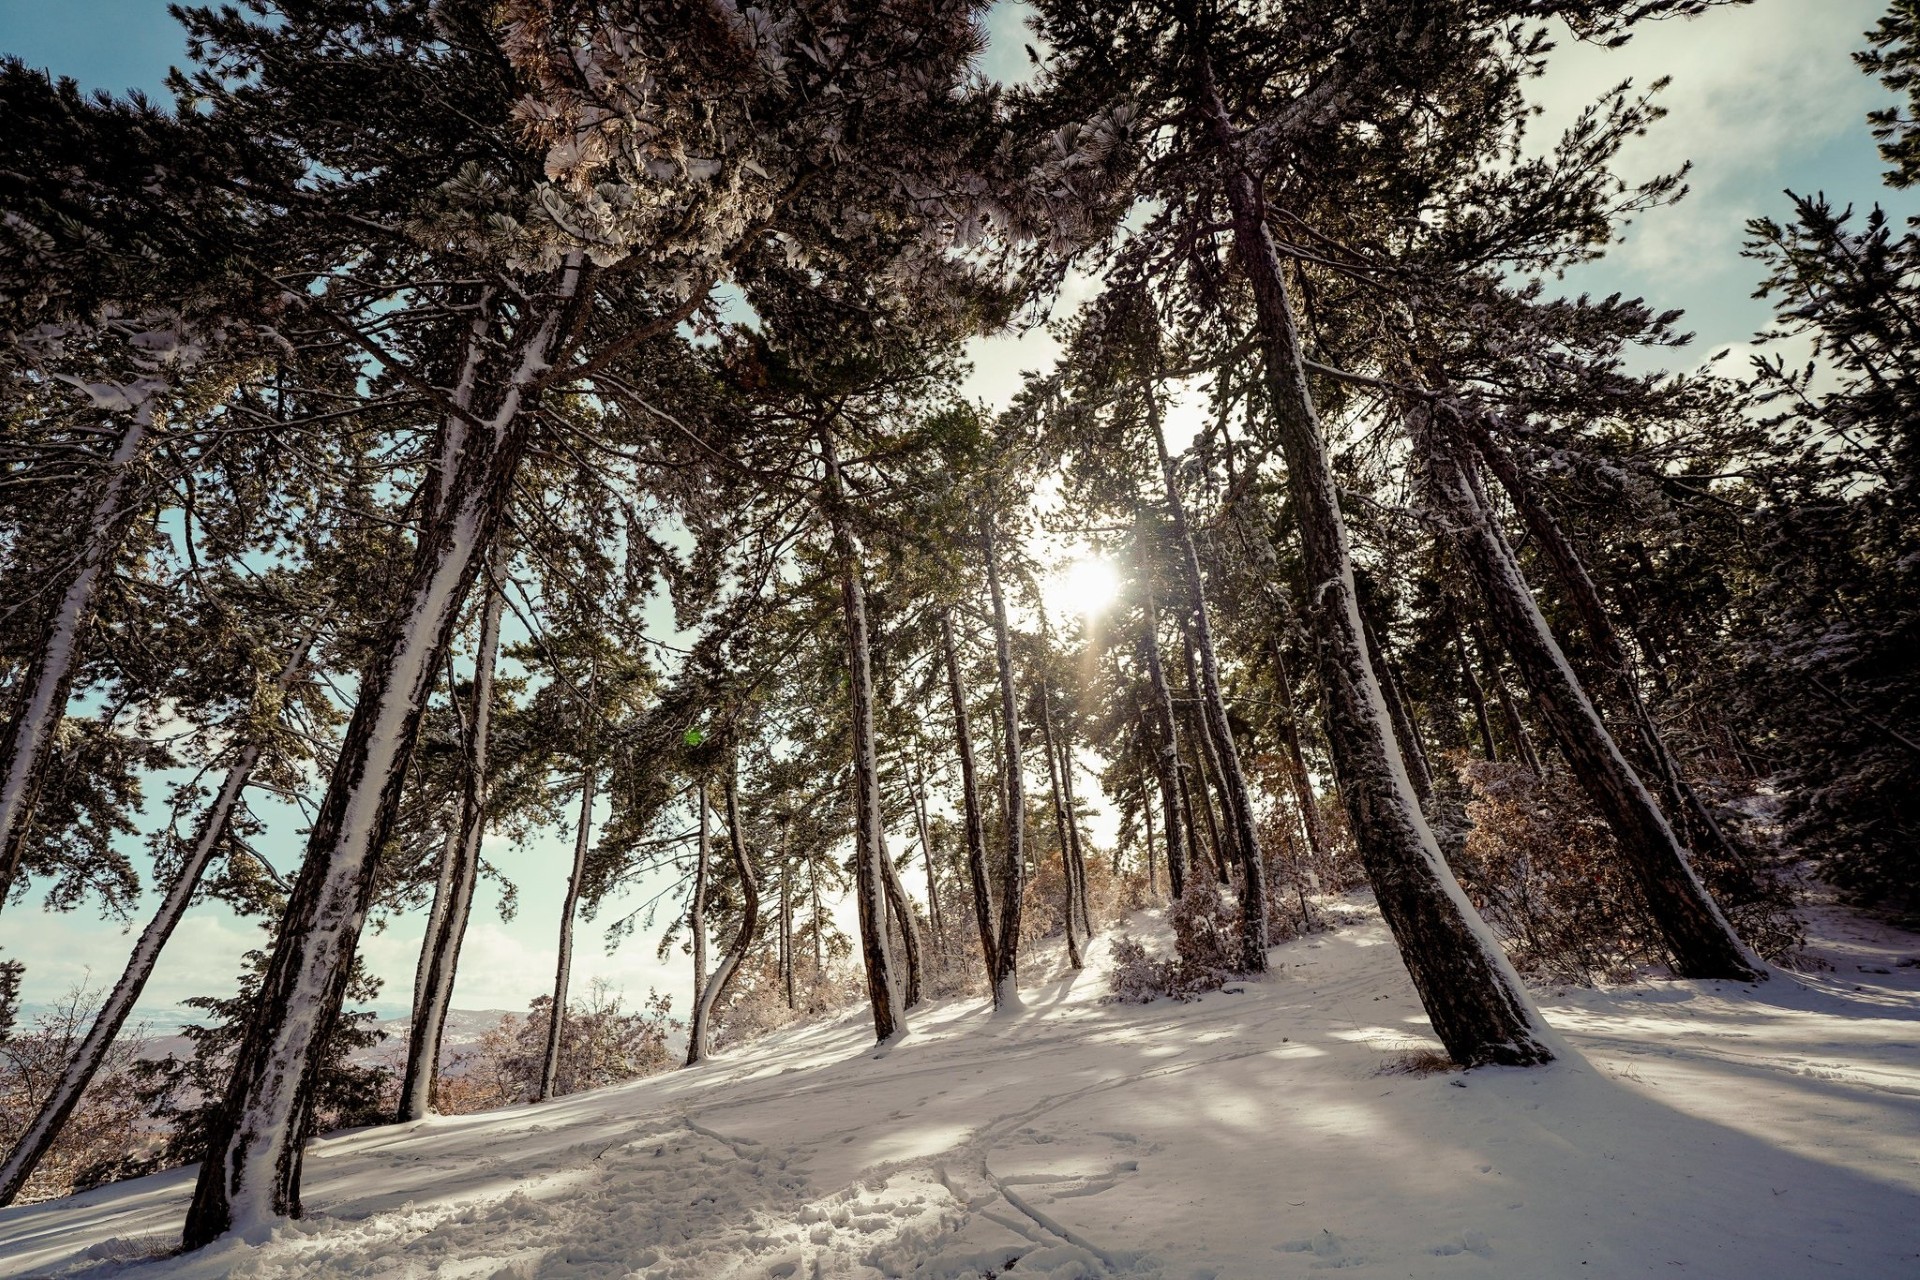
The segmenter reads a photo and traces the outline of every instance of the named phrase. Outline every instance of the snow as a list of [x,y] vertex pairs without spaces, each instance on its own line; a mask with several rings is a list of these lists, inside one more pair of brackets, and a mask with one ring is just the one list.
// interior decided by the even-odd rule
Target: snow
[[[1097,939],[1077,976],[1043,952],[1029,960],[1024,1013],[993,1019],[979,997],[914,1011],[912,1037],[876,1055],[864,1002],[838,1020],[791,1029],[692,1069],[545,1104],[349,1133],[316,1144],[305,1163],[308,1219],[229,1238],[197,1255],[138,1262],[174,1241],[193,1179],[186,1170],[0,1214],[0,1274],[201,1277],[808,1277],[1147,1276],[1187,1280],[1306,1276],[1333,1269],[1361,1277],[1889,1277],[1920,1274],[1920,962],[1920,940],[1827,908],[1813,913],[1815,948],[1833,967],[1755,986],[1662,980],[1615,990],[1542,993],[1545,1014],[1575,1052],[1550,1067],[1414,1074],[1412,1052],[1435,1047],[1378,914],[1361,899],[1334,910],[1352,923],[1272,949],[1273,973],[1190,1004],[1105,1004],[1110,934]],[[1165,940],[1158,916],[1143,912],[1133,926]]]

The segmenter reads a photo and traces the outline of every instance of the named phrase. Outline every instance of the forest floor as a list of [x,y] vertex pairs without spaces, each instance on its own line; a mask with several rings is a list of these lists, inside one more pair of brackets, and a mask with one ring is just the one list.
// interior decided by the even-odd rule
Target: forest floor
[[[1827,905],[1809,911],[1814,953],[1832,967],[1751,986],[1654,980],[1630,988],[1542,992],[1549,1019],[1578,1052],[1547,1069],[1414,1072],[1432,1041],[1386,931],[1365,899],[1351,899],[1345,927],[1274,948],[1272,974],[1191,1003],[1106,1004],[1104,937],[1079,975],[1031,965],[1023,1012],[993,1018],[976,998],[920,1010],[904,1043],[876,1056],[863,1011],[773,1035],[702,1067],[540,1105],[344,1134],[316,1144],[306,1161],[306,1217],[253,1240],[232,1239],[190,1257],[159,1257],[176,1238],[193,1177],[187,1169],[0,1213],[0,1275],[125,1276],[597,1278],[1136,1276],[1183,1280],[1288,1277],[1338,1269],[1355,1277],[1920,1277],[1920,940]],[[1135,932],[1165,939],[1157,914],[1141,914]]]

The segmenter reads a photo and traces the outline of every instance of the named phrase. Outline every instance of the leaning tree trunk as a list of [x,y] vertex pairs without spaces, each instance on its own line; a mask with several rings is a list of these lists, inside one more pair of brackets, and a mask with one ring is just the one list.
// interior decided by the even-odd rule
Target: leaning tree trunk
[[930,925],[933,933],[932,955],[944,969],[946,944],[944,917],[940,902],[938,883],[930,837],[925,796],[924,774],[916,767],[909,781],[918,837],[922,850],[928,892]]
[[1489,761],[1497,762],[1500,758],[1492,730],[1483,688],[1476,673],[1462,633],[1452,616],[1450,606],[1448,619],[1464,685],[1474,715],[1484,754]]
[[558,275],[556,298],[516,344],[517,356],[490,413],[464,438],[449,501],[422,531],[409,580],[371,653],[326,794],[310,832],[307,855],[284,910],[261,994],[236,1055],[230,1088],[208,1126],[208,1149],[182,1235],[185,1248],[200,1248],[229,1230],[253,1228],[300,1212],[299,1187],[303,1153],[297,1123],[309,1104],[320,1066],[319,1051],[337,1022],[360,934],[378,878],[379,855],[391,831],[421,718],[468,590],[496,535],[535,421],[529,397],[556,356],[584,260],[571,254]]
[[1387,709],[1400,751],[1402,761],[1423,814],[1431,816],[1433,805],[1433,786],[1432,775],[1418,729],[1401,689],[1379,631],[1375,628],[1363,603],[1359,610],[1370,663]]
[[705,779],[698,784],[698,830],[695,875],[690,901],[688,922],[693,970],[693,982],[688,1047],[684,1065],[693,1066],[702,1060],[706,1039],[705,1028],[702,1021],[706,1007],[706,940],[705,905],[711,853],[710,830],[710,804]]
[[0,736],[0,909],[5,909],[24,854],[32,812],[51,760],[56,733],[66,707],[91,618],[94,599],[102,578],[108,576],[132,521],[129,490],[137,462],[151,430],[153,405],[150,398],[132,414],[106,463],[106,472],[85,523],[77,530],[84,542],[53,616],[40,639],[22,683],[22,701]]
[[862,950],[876,1037],[884,1045],[905,1034],[903,986],[888,938],[884,830],[876,734],[870,636],[858,541],[848,520],[839,461],[831,432],[823,421],[818,434],[824,473],[824,491],[841,577],[841,589],[848,648],[854,759],[856,822],[855,877]]
[[[0,1207],[12,1204],[60,1133],[109,1052],[114,1041],[137,1002],[167,941],[189,906],[212,857],[227,834],[264,747],[263,731],[256,730],[232,762],[166,895],[134,947],[121,976],[98,1011],[86,1035],[73,1050],[64,1071],[0,1169]],[[284,697],[305,668],[313,636],[311,632],[282,669],[274,684],[272,713],[277,720]],[[257,707],[254,714],[263,715],[269,708]]]
[[1267,230],[1264,197],[1236,154],[1237,132],[1218,94],[1191,0],[1180,0],[1195,75],[1195,103],[1214,138],[1230,213],[1235,251],[1252,291],[1275,436],[1286,464],[1290,498],[1299,527],[1328,708],[1328,734],[1357,844],[1385,918],[1439,1038],[1457,1063],[1531,1065],[1552,1060],[1549,1033],[1513,969],[1451,875],[1412,792],[1369,661],[1358,612],[1350,551],[1331,459],[1318,422],[1279,252]]
[[431,1112],[447,1015],[451,1008],[459,959],[479,873],[480,854],[487,821],[489,753],[493,692],[499,635],[504,606],[504,583],[497,576],[483,609],[472,696],[474,713],[468,726],[467,763],[457,823],[458,841],[445,850],[418,971],[407,1059],[396,1119],[401,1123],[422,1118]]
[[969,874],[984,965],[990,987],[998,970],[998,941],[995,929],[991,884],[987,868],[983,816],[978,787],[976,760],[960,663],[949,608],[941,616],[942,645],[954,721],[956,750],[960,764],[964,830]]
[[1765,976],[1765,969],[1738,939],[1692,869],[1687,854],[1638,775],[1623,756],[1552,636],[1511,551],[1474,483],[1472,455],[1452,422],[1428,420],[1426,433],[1430,486],[1436,505],[1510,655],[1522,673],[1578,781],[1607,822],[1679,972],[1684,977],[1751,981]]
[[1276,722],[1287,756],[1287,770],[1311,856],[1316,866],[1328,866],[1329,841],[1305,761],[1296,709],[1292,697],[1290,672],[1277,639],[1269,639],[1279,697],[1279,709]]
[[1092,924],[1084,847],[1081,837],[1073,788],[1074,765],[1071,723],[1061,727],[1059,746],[1061,790],[1065,807],[1068,841],[1075,871],[1079,916],[1085,936],[1090,941],[1094,933]]
[[907,973],[903,997],[904,1008],[911,1009],[920,1004],[923,973],[922,947],[918,925],[897,868],[890,854],[884,854],[881,864],[890,917],[901,939]]
[[1471,624],[1476,648],[1481,657],[1483,670],[1500,706],[1503,727],[1516,755],[1527,770],[1537,776],[1542,773],[1541,762],[1500,668],[1499,655],[1476,618]]
[[588,762],[583,769],[581,801],[572,869],[562,907],[560,931],[558,940],[555,982],[538,1097],[542,1101],[552,1099],[559,1084],[563,1041],[569,992],[574,924],[586,871],[587,856],[590,848],[592,807],[596,797],[597,767]]
[[1159,624],[1149,565],[1142,540],[1143,526],[1136,518],[1135,538],[1145,617],[1141,642],[1154,699],[1154,710],[1160,731],[1157,754],[1167,845],[1170,894],[1175,901],[1183,897],[1195,832],[1182,818],[1181,805],[1183,767],[1179,757],[1178,719],[1166,675],[1158,638]]
[[1200,664],[1200,708],[1204,731],[1200,742],[1219,783],[1230,833],[1229,846],[1237,857],[1242,874],[1241,966],[1248,973],[1266,972],[1268,934],[1265,881],[1262,856],[1253,821],[1251,800],[1225,705],[1206,604],[1204,578],[1161,421],[1157,396],[1148,388],[1148,414],[1187,590],[1188,613]]
[[740,928],[702,992],[695,1009],[690,1039],[697,1037],[698,1049],[690,1042],[688,1066],[711,1055],[711,1028],[713,1012],[737,975],[751,947],[757,930],[759,903],[757,877],[746,851],[740,828],[736,775],[731,767],[725,786],[725,803],[730,845],[741,887],[742,899]]
[[1710,845],[1729,866],[1744,867],[1746,861],[1680,767],[1634,681],[1627,652],[1580,554],[1514,459],[1482,421],[1467,418],[1462,422],[1478,451],[1509,496],[1533,538],[1553,566],[1590,639],[1602,673],[1601,686],[1611,690],[1635,727],[1639,747],[1637,767],[1661,779],[1672,805],[1696,845]]
[[993,1005],[997,1009],[1020,1008],[1017,972],[1025,881],[1025,806],[1019,720],[1007,612],[998,570],[993,515],[985,511],[981,517],[981,542],[992,606],[1001,702],[1001,715],[1006,854],[997,933],[999,945],[992,986]]
[[1063,874],[1067,949],[1070,967],[1078,971],[1084,967],[1080,951],[1077,924],[1077,886],[1068,834],[1068,822],[1063,800],[1051,721],[1050,704],[1044,674],[1039,681],[1040,721],[1043,748],[1047,759],[1050,796],[1055,817],[1059,850]]

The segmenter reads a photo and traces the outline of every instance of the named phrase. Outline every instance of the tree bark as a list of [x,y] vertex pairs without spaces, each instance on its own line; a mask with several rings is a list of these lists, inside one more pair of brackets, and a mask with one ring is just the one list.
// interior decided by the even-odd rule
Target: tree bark
[[1091,917],[1084,847],[1081,838],[1073,789],[1074,767],[1071,726],[1062,726],[1059,737],[1060,775],[1067,825],[1068,842],[1075,870],[1075,879],[1080,921],[1086,937],[1089,941],[1094,933]]
[[[64,1127],[96,1074],[139,998],[164,947],[187,910],[213,856],[225,836],[265,746],[262,731],[255,730],[232,761],[163,900],[136,943],[117,983],[101,1006],[84,1038],[76,1045],[60,1077],[0,1169],[0,1208],[12,1204]],[[286,694],[305,670],[314,634],[309,633],[283,668],[274,683],[272,713],[277,722]],[[255,707],[256,716],[269,708]]]
[[698,782],[698,831],[695,876],[689,907],[689,930],[693,972],[693,985],[689,1024],[689,1035],[685,1066],[692,1066],[703,1060],[706,1037],[702,1021],[706,1008],[706,935],[705,910],[706,888],[711,859],[710,806],[706,780]]
[[1513,555],[1471,476],[1472,456],[1450,417],[1425,424],[1429,477],[1435,503],[1505,645],[1525,679],[1578,781],[1606,820],[1681,976],[1752,981],[1765,976],[1764,968],[1740,942],[1696,876],[1686,853],[1643,783],[1621,753],[1548,628]]
[[1289,778],[1310,853],[1316,864],[1325,866],[1329,852],[1329,842],[1304,757],[1296,710],[1293,702],[1290,673],[1278,640],[1270,638],[1269,642],[1279,694],[1280,709],[1277,724],[1287,756]]
[[1436,1032],[1456,1063],[1532,1065],[1552,1060],[1549,1034],[1519,979],[1446,867],[1398,756],[1386,707],[1369,665],[1356,600],[1350,552],[1330,457],[1317,420],[1281,259],[1267,228],[1264,201],[1250,173],[1236,156],[1237,134],[1215,86],[1192,0],[1179,1],[1195,76],[1194,102],[1213,137],[1230,214],[1235,252],[1252,290],[1275,436],[1285,461],[1291,501],[1299,526],[1328,707],[1328,732],[1343,797],[1374,891]]
[[695,1012],[693,1023],[699,1042],[697,1055],[690,1041],[688,1066],[711,1055],[711,1028],[713,1011],[737,975],[752,945],[757,928],[759,903],[757,877],[747,853],[740,828],[736,777],[731,766],[725,786],[725,802],[730,846],[742,892],[742,917],[739,930],[704,989]]
[[853,735],[856,819],[855,878],[863,957],[877,1042],[888,1043],[905,1034],[903,987],[888,939],[884,833],[878,766],[869,628],[858,543],[847,517],[839,460],[830,429],[823,420],[818,430],[824,473],[824,493],[841,574],[842,601],[847,633]]
[[944,919],[939,897],[939,890],[930,838],[925,799],[924,775],[916,768],[910,780],[911,792],[917,831],[922,850],[928,891],[930,923],[934,937],[932,950],[935,958],[944,966],[945,948],[946,944]]
[[985,969],[990,988],[998,969],[998,946],[990,879],[987,868],[983,816],[978,787],[976,762],[961,668],[949,609],[941,615],[941,635],[955,729],[955,743],[960,765],[964,828],[968,866]]
[[94,599],[101,579],[110,573],[133,519],[128,500],[129,483],[150,433],[154,408],[150,398],[132,413],[106,462],[106,472],[80,535],[84,543],[24,679],[22,701],[0,736],[0,910],[4,910],[24,855],[34,806],[45,778],[59,724],[63,718],[92,617]]
[[1135,542],[1145,615],[1142,643],[1160,731],[1157,754],[1163,801],[1163,812],[1167,841],[1167,863],[1171,896],[1177,901],[1184,893],[1194,835],[1191,825],[1182,821],[1181,800],[1184,790],[1178,740],[1178,722],[1159,647],[1157,610],[1144,543],[1142,522],[1136,517]]
[[183,1232],[184,1247],[199,1248],[231,1229],[256,1227],[300,1212],[299,1185],[303,1151],[296,1124],[307,1108],[320,1062],[317,1051],[335,1026],[379,870],[379,854],[391,830],[428,693],[447,650],[462,603],[499,528],[534,423],[529,396],[556,356],[569,319],[585,259],[569,254],[540,319],[531,317],[484,430],[470,431],[462,444],[450,500],[422,534],[409,581],[372,652],[324,800],[310,833],[308,852],[283,914],[259,1003],[237,1050],[231,1086],[209,1127],[208,1149]]
[[919,1005],[922,996],[923,960],[920,934],[910,901],[891,855],[884,853],[884,844],[881,866],[890,915],[901,939],[907,971],[903,999],[904,1008],[910,1009]]
[[592,806],[596,797],[597,767],[589,761],[583,768],[581,801],[572,869],[563,903],[557,951],[556,976],[539,1095],[541,1102],[553,1098],[559,1083],[563,1038],[569,991],[574,925],[590,847]]
[[1423,814],[1431,816],[1433,801],[1432,775],[1421,739],[1380,636],[1362,602],[1359,610],[1370,663],[1385,702],[1400,750],[1402,761]]
[[997,960],[992,983],[993,1006],[997,1009],[1020,1008],[1017,972],[1026,871],[1024,787],[1019,720],[1007,612],[998,569],[993,514],[983,511],[980,522],[982,547],[992,608],[1001,699],[1003,782],[1005,813],[1006,862],[1001,889]]
[[1068,822],[1063,800],[1053,733],[1050,704],[1044,673],[1039,680],[1040,722],[1043,748],[1047,759],[1050,797],[1055,817],[1063,878],[1067,950],[1070,967],[1078,971],[1084,967],[1078,937],[1078,900],[1077,885],[1068,835]]
[[1194,649],[1198,651],[1200,674],[1201,745],[1220,785],[1224,814],[1230,834],[1228,843],[1239,864],[1243,879],[1241,891],[1241,966],[1248,973],[1266,972],[1268,931],[1263,860],[1253,821],[1251,799],[1226,710],[1207,610],[1204,581],[1196,547],[1165,438],[1157,395],[1148,387],[1148,415],[1186,583]]
[[491,716],[499,634],[504,607],[504,581],[498,572],[483,611],[475,667],[472,717],[468,727],[468,757],[458,824],[459,842],[443,852],[444,862],[436,889],[435,906],[422,947],[407,1060],[397,1116],[400,1122],[420,1119],[431,1112],[446,1018],[451,1008],[458,964],[479,873],[480,853],[487,821]]

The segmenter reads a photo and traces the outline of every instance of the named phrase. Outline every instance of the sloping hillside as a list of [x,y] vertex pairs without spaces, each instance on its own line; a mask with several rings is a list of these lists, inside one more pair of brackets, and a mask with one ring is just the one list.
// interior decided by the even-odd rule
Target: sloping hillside
[[1917,941],[1830,911],[1815,921],[1831,970],[1747,988],[1665,981],[1621,992],[1547,995],[1548,1015],[1577,1052],[1548,1070],[1407,1073],[1424,1021],[1382,926],[1362,904],[1351,926],[1275,949],[1274,975],[1189,1004],[1105,1004],[1104,943],[1086,972],[1029,983],[1024,1012],[993,1019],[973,1000],[921,1012],[906,1043],[876,1056],[859,1014],[778,1035],[709,1066],[539,1106],[354,1133],[320,1143],[307,1162],[307,1220],[184,1258],[151,1258],[173,1240],[192,1181],[186,1170],[0,1215],[0,1273],[164,1276],[607,1277],[1103,1276],[1272,1277],[1339,1269],[1358,1277],[1896,1277],[1920,1273],[1920,973]]

